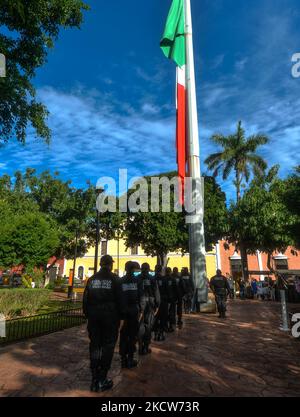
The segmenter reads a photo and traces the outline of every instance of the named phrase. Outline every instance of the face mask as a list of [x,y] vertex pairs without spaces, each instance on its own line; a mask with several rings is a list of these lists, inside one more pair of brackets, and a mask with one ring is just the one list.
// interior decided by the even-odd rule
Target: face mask
[[153,277],[155,276],[155,272],[149,272],[149,275]]
[[138,277],[140,274],[140,272],[134,272],[133,275],[134,277]]

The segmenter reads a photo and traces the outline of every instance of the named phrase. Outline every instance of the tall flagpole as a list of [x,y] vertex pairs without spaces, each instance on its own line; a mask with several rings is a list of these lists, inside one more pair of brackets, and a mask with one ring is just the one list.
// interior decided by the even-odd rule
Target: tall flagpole
[[185,9],[185,29],[186,51],[186,77],[187,99],[187,134],[189,175],[192,179],[192,201],[198,208],[192,215],[186,217],[189,224],[189,245],[191,273],[197,290],[198,300],[201,304],[207,302],[208,293],[206,268],[204,228],[203,219],[204,210],[203,191],[204,184],[201,180],[199,138],[197,106],[194,61],[191,8],[191,4],[190,0],[184,0]]

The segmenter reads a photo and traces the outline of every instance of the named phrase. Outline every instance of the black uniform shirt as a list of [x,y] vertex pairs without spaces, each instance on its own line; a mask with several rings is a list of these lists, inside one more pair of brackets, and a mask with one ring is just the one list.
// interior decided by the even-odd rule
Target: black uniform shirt
[[167,301],[168,299],[168,286],[166,277],[161,275],[162,274],[156,274],[155,279],[155,280],[157,283],[160,294],[160,297],[161,301]]
[[121,304],[122,316],[126,317],[126,315],[135,315],[139,313],[144,310],[145,299],[144,297],[142,284],[138,277],[136,277],[131,274],[126,274],[121,281],[121,292],[122,302]]
[[101,268],[101,270],[89,279],[86,285],[83,297],[83,311],[85,316],[89,318],[99,318],[110,314],[113,319],[120,314],[121,296],[119,280],[118,276],[114,274],[107,268]]
[[193,294],[194,290],[194,284],[191,276],[187,275],[183,275],[185,276],[182,276],[182,282],[185,294]]
[[226,294],[230,292],[230,287],[226,277],[222,276],[223,275],[220,276],[216,275],[211,279],[210,284],[211,289],[213,290],[215,294],[219,295],[223,295],[226,296]]
[[150,274],[146,272],[142,272],[139,278],[141,282],[143,290],[143,293],[146,300],[146,302],[150,302],[151,306],[156,308],[159,306],[160,302],[160,293],[159,291],[157,282],[153,276],[152,278]]
[[176,282],[172,275],[171,275],[166,276],[166,277],[168,289],[168,301],[170,302],[174,302],[177,300],[178,296],[177,291]]
[[173,274],[173,278],[174,280],[176,285],[177,297],[179,299],[183,298],[183,297],[185,294],[185,290],[183,285],[183,281],[180,275],[178,274]]

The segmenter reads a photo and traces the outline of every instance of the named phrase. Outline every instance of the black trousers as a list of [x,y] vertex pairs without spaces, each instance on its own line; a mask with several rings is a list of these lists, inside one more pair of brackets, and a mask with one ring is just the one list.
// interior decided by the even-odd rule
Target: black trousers
[[167,330],[168,324],[168,309],[169,305],[167,300],[162,299],[160,304],[158,312],[156,318],[154,326],[154,331],[158,333],[159,332],[163,332]]
[[178,324],[182,324],[182,320],[183,304],[183,299],[180,297],[177,302],[177,322]]
[[149,303],[146,307],[144,313],[144,317],[143,319],[145,328],[145,332],[142,338],[142,340],[140,340],[140,344],[145,344],[143,345],[149,346],[151,342],[152,331],[154,327],[155,316],[154,315],[154,309]]
[[216,294],[215,297],[218,311],[221,315],[221,313],[225,313],[227,308],[226,307],[227,298],[226,295]]
[[119,324],[118,320],[113,321],[106,318],[101,319],[97,318],[98,319],[88,318],[88,332],[90,340],[89,350],[90,354],[90,366],[93,377],[103,377],[104,380],[110,368],[118,335]]
[[170,326],[176,325],[176,303],[177,302],[173,301],[169,303],[168,317],[168,321]]
[[127,355],[132,358],[136,350],[136,343],[137,343],[139,327],[138,314],[130,316],[126,317],[123,327],[121,328],[120,335],[119,353],[123,357]]
[[191,312],[192,306],[192,302],[193,294],[189,293],[191,294],[186,294],[183,299],[184,307],[184,311],[186,314]]

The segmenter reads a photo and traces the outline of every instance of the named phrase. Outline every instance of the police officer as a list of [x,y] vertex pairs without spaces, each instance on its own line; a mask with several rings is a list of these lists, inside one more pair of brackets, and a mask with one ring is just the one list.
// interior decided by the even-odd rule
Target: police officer
[[118,333],[120,322],[120,312],[119,308],[121,301],[121,296],[119,278],[112,273],[113,261],[112,256],[106,255],[101,258],[100,265],[100,270],[88,280],[83,297],[83,311],[85,316],[88,320],[88,332],[90,340],[90,344],[89,348],[90,354],[90,365],[92,376],[91,391],[95,392],[108,390],[113,387],[113,382],[107,378],[107,374],[111,366],[115,345],[117,341]]
[[142,324],[144,331],[139,339],[139,354],[143,355],[151,353],[149,346],[151,342],[151,335],[154,324],[155,316],[158,310],[160,303],[160,295],[157,283],[155,279],[150,274],[150,266],[147,262],[141,265],[141,271],[140,280],[142,285],[144,302],[144,308],[142,320],[141,326]]
[[173,278],[175,282],[176,286],[177,296],[176,310],[177,316],[177,325],[179,329],[181,329],[183,324],[182,319],[183,302],[183,298],[185,294],[183,283],[182,279],[179,273],[178,267],[174,267],[176,268],[173,268]]
[[166,270],[167,289],[168,293],[168,327],[167,331],[170,333],[174,332],[175,330],[176,329],[172,326],[176,326],[176,313],[177,293],[176,282],[172,274],[172,269],[168,267]]
[[226,305],[227,297],[230,293],[230,287],[228,282],[225,276],[223,276],[221,270],[218,269],[217,272],[216,276],[213,277],[210,282],[210,287],[214,293],[216,301],[219,314],[219,318],[226,318]]
[[156,317],[154,328],[155,336],[154,341],[164,341],[165,337],[164,333],[167,329],[168,325],[168,289],[166,277],[162,273],[162,265],[156,265],[155,270],[155,280],[158,286],[159,291],[160,295],[160,305]]
[[186,268],[182,268],[181,277],[185,295],[184,296],[183,300],[184,304],[184,311],[186,314],[190,314],[192,309],[192,302],[194,291],[194,284],[192,278],[189,273],[188,268],[184,267]]
[[139,267],[136,263],[130,261],[125,264],[126,275],[121,279],[121,291],[122,301],[121,305],[122,315],[124,322],[120,332],[120,340],[119,351],[121,358],[121,367],[130,369],[135,367],[139,364],[134,358],[134,354],[136,351],[136,346],[139,329],[139,322],[141,318],[142,312],[144,310],[142,289],[141,282],[138,278],[140,274]]

